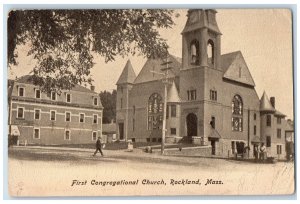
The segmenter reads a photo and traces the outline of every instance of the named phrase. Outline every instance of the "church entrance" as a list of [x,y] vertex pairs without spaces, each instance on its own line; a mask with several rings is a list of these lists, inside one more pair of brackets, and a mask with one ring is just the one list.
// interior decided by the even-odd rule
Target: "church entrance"
[[124,139],[124,123],[119,123],[119,139],[122,140]]
[[190,137],[195,136],[197,136],[197,116],[193,113],[189,113],[191,114],[188,114],[186,118],[187,130],[187,135],[189,139],[193,139]]

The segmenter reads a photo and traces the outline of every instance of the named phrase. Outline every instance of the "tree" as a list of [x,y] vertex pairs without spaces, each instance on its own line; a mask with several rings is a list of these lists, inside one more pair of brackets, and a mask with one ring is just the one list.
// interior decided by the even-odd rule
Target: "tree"
[[100,97],[102,105],[104,109],[103,110],[103,121],[101,121],[105,124],[110,123],[113,119],[115,122],[116,118],[116,98],[117,94],[116,90],[113,90],[112,93],[106,91],[100,92]]
[[104,57],[106,62],[113,61],[117,55],[125,56],[129,54],[134,55],[138,54],[148,57],[161,57],[165,56],[168,46],[165,39],[161,39],[158,29],[163,28],[171,28],[174,24],[172,17],[173,15],[173,10],[138,9],[116,9],[112,10],[11,10],[8,17],[8,60],[9,66],[16,65],[18,56],[17,50],[17,46],[28,43],[30,47],[28,54],[33,56],[37,60],[37,64],[33,68],[33,75],[32,79],[35,85],[39,85],[43,91],[49,92],[64,89],[70,89],[76,84],[91,84],[90,71],[94,64],[93,59],[93,54],[98,54]]

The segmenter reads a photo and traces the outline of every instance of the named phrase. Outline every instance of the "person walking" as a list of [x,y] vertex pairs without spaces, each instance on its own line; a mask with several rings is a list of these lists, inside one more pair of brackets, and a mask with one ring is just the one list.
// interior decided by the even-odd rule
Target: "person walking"
[[98,151],[101,153],[102,157],[104,156],[102,150],[102,146],[100,137],[98,137],[98,139],[96,143],[96,150],[93,155],[94,157],[96,155]]
[[262,143],[260,148],[261,160],[265,161],[267,157],[266,145],[265,147],[264,143]]

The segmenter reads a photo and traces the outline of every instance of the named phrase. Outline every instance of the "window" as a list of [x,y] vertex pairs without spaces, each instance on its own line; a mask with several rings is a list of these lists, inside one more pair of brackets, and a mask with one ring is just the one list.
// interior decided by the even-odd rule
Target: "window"
[[149,97],[148,104],[148,130],[159,129],[163,128],[162,127],[163,109],[162,97],[159,94],[155,93]]
[[93,141],[97,140],[97,132],[95,131],[93,132],[92,133],[92,139]]
[[212,115],[210,124],[213,129],[215,129],[215,117],[213,116]]
[[271,147],[271,136],[267,136],[266,139],[266,147]]
[[98,98],[94,98],[94,105],[98,105]]
[[41,97],[41,91],[37,89],[35,91],[35,98],[40,99]]
[[243,130],[243,104],[242,99],[239,95],[235,95],[232,101],[232,130],[234,131],[238,131],[242,132]]
[[190,45],[190,64],[195,65],[199,65],[199,42],[197,40],[193,40]]
[[171,117],[176,117],[176,105],[171,105]]
[[266,126],[271,127],[271,115],[267,115],[266,122]]
[[217,91],[213,90],[210,90],[210,100],[217,101]]
[[40,129],[38,128],[34,128],[33,138],[36,139],[40,139]]
[[277,138],[280,139],[281,139],[281,129],[277,129]]
[[71,95],[72,94],[68,93],[66,95],[66,102],[69,103],[71,102]]
[[160,144],[162,142],[162,138],[158,138],[158,140],[157,140]]
[[36,120],[40,120],[40,110],[36,109],[34,111],[34,119]]
[[135,106],[133,106],[133,115],[135,115],[135,110],[136,112],[135,107]]
[[98,123],[98,115],[93,115],[93,123],[96,124]]
[[79,122],[82,123],[84,123],[85,115],[82,113],[81,112]]
[[56,112],[54,111],[50,111],[50,119],[51,121],[55,121],[56,119]]
[[278,156],[280,154],[282,154],[282,145],[277,145],[277,152]]
[[156,138],[152,138],[152,142],[156,142],[158,140]]
[[123,107],[123,99],[121,97],[120,102],[120,106],[122,110]]
[[135,129],[135,119],[133,117],[132,126],[133,132]]
[[254,120],[256,120],[256,113],[254,113],[254,117],[253,115]]
[[19,87],[18,90],[18,96],[24,97],[25,95],[25,91],[24,87]]
[[146,138],[146,141],[149,142],[150,142],[150,138]]
[[24,108],[19,107],[17,113],[17,118],[24,118]]
[[256,130],[257,132],[256,128],[256,125],[254,125],[254,133],[252,134],[256,135]]
[[65,116],[65,120],[66,122],[70,122],[71,120],[71,113],[70,112],[66,112]]
[[131,138],[132,142],[134,143],[135,142],[135,138]]
[[171,131],[171,135],[176,135],[176,128],[172,128],[170,129]]
[[52,91],[51,94],[51,100],[54,100],[55,102],[56,98],[56,92]]
[[208,63],[210,64],[214,64],[214,44],[212,40],[210,39],[207,44],[207,49],[208,59]]
[[278,117],[277,120],[277,124],[281,124],[281,118]]
[[70,130],[66,130],[65,133],[65,140],[71,140],[70,134]]
[[196,90],[189,90],[187,91],[188,95],[188,100],[196,100],[197,96],[196,95]]

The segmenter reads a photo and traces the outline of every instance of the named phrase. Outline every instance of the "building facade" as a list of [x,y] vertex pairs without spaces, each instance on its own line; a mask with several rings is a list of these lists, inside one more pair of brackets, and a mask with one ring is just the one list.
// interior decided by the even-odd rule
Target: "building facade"
[[9,94],[9,123],[12,136],[13,134],[13,130],[18,130],[17,140],[21,144],[57,145],[64,144],[77,144],[92,143],[96,141],[97,137],[102,135],[102,107],[99,95],[94,90],[93,85],[90,89],[77,85],[71,90],[64,90],[60,95],[53,91],[49,94],[42,92],[37,86],[33,85],[30,74],[10,82],[8,90]]
[[274,103],[271,103],[265,92],[260,99],[255,90],[255,83],[247,66],[245,59],[240,51],[225,54],[221,54],[221,34],[216,19],[216,11],[212,9],[193,9],[188,11],[188,18],[182,33],[182,59],[171,55],[166,59],[148,59],[139,74],[136,76],[129,60],[128,61],[117,83],[117,132],[119,140],[128,140],[144,142],[160,142],[162,134],[164,90],[164,86],[162,82],[162,76],[157,72],[166,73],[161,70],[167,63],[172,68],[167,77],[170,83],[168,87],[167,102],[166,141],[171,143],[181,141],[197,143],[211,148],[211,155],[231,156],[236,153],[242,154],[246,147],[250,147],[249,157],[253,156],[254,146],[263,143],[267,145],[268,154],[282,158],[285,150],[284,126],[278,121],[284,121],[285,115],[275,109],[275,98],[270,97]]

